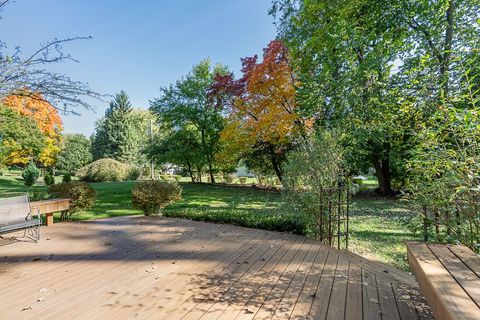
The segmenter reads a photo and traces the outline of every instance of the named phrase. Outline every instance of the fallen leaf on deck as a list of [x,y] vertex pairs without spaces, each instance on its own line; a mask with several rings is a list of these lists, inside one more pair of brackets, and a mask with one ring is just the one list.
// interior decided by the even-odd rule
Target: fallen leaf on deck
[[369,302],[377,304],[379,304],[379,301],[378,300],[374,298],[370,298],[369,301]]

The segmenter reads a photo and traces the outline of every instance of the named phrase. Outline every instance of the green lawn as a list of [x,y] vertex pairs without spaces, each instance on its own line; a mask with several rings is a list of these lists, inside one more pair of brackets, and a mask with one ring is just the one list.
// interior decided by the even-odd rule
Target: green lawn
[[[205,185],[200,185],[182,182],[183,192],[183,199],[165,209],[165,216],[191,218],[197,220],[219,222],[231,222],[235,224],[252,226],[269,229],[291,230],[293,225],[301,234],[304,220],[300,217],[290,214],[283,209],[281,194],[258,190],[229,188]],[[349,249],[367,257],[377,259],[404,270],[409,269],[406,260],[406,249],[402,241],[406,239],[419,238],[408,230],[403,222],[413,215],[402,201],[388,199],[362,198],[353,200],[351,209],[350,232],[350,245]],[[131,190],[136,182],[112,182],[91,184],[97,191],[97,200],[95,206],[91,209],[74,215],[73,220],[79,220],[137,214],[141,214],[140,210],[133,209],[130,200]],[[0,193],[26,191],[21,182],[14,177],[0,177]],[[47,189],[44,185],[38,184],[32,189],[39,191]]]

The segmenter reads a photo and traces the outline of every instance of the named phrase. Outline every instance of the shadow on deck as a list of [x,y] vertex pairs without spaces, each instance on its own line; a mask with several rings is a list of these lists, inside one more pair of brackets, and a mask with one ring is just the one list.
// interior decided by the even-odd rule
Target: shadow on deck
[[337,251],[308,238],[296,235],[230,226],[163,218],[148,218],[139,216],[57,224],[42,230],[42,239],[38,244],[20,243],[0,247],[0,292],[3,297],[0,314],[7,319],[61,318],[76,319],[272,319],[427,319],[433,318],[412,277],[405,273],[345,251]]

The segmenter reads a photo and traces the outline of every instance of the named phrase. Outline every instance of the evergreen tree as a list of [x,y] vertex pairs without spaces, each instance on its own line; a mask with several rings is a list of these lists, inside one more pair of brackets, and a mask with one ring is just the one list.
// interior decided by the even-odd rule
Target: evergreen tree
[[125,163],[130,163],[141,164],[145,162],[145,158],[142,152],[146,142],[148,141],[147,130],[152,116],[149,111],[134,110],[127,94],[123,90],[116,94],[114,100],[112,100],[109,107],[106,111],[104,117],[97,122],[95,132],[92,138],[92,150],[93,160],[97,160],[103,158],[112,158]]

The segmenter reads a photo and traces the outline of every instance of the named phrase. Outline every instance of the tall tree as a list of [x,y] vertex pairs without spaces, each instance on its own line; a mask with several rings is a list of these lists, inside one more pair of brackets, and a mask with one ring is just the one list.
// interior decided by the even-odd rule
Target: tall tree
[[451,105],[459,103],[457,97],[462,92],[464,73],[464,65],[467,60],[471,59],[471,55],[478,55],[480,26],[478,22],[480,15],[480,4],[474,0],[443,0],[439,1],[423,0],[403,0],[402,5],[402,21],[408,33],[406,41],[409,45],[405,47],[401,57],[402,63],[398,77],[398,84],[403,90],[406,95],[415,96],[419,103],[430,112],[440,104],[447,104]]
[[227,107],[228,119],[228,125],[222,133],[226,148],[223,152],[232,153],[236,152],[241,159],[248,162],[252,157],[269,159],[270,166],[280,180],[282,180],[282,163],[285,159],[286,152],[298,138],[303,135],[306,128],[306,122],[297,111],[296,90],[297,82],[290,64],[288,51],[281,41],[275,40],[270,42],[263,52],[263,60],[259,62],[257,56],[242,58],[242,70],[243,76],[236,81],[232,75],[218,75],[211,91],[211,95],[216,98],[217,102]]
[[277,14],[280,34],[289,47],[298,70],[301,85],[298,91],[298,101],[303,112],[315,116],[318,129],[336,127],[341,128],[348,138],[343,141],[348,152],[345,156],[353,163],[352,169],[356,171],[364,170],[369,166],[374,167],[379,183],[379,193],[390,194],[392,190],[392,176],[394,172],[402,172],[394,167],[402,163],[396,159],[404,155],[403,146],[412,134],[408,132],[400,132],[398,128],[405,128],[400,121],[404,119],[414,119],[411,114],[411,101],[400,97],[392,84],[393,76],[392,68],[408,45],[404,42],[409,36],[403,20],[403,4],[401,0],[361,1],[338,0],[296,1],[281,0],[274,2],[273,12]]
[[[44,141],[44,147],[36,160],[44,167],[50,167],[54,165],[57,159],[57,156],[60,150],[60,146],[62,138],[61,133],[63,129],[62,122],[57,110],[51,104],[44,100],[43,96],[37,93],[29,93],[28,95],[22,96],[12,95],[8,96],[3,99],[3,104],[17,111],[23,116],[32,118],[36,123],[42,134]],[[28,158],[21,162],[28,163],[29,159]]]
[[148,140],[148,136],[147,129],[153,117],[148,111],[134,110],[127,94],[123,90],[120,93],[116,94],[109,107],[106,111],[104,117],[97,122],[92,141],[92,152],[94,160],[105,158],[112,158],[125,163],[143,164],[146,160],[142,151]]
[[223,120],[221,112],[209,95],[209,90],[214,81],[215,74],[227,74],[227,68],[221,65],[212,66],[210,60],[206,59],[193,67],[192,71],[174,85],[170,85],[169,87],[161,88],[161,96],[151,102],[151,110],[158,115],[162,126],[174,134],[180,131],[186,132],[186,130],[190,132],[188,136],[192,139],[191,143],[193,146],[198,140],[201,147],[194,151],[198,152],[200,157],[203,158],[207,166],[211,181],[215,182],[214,174],[216,170],[215,165],[215,155],[219,148],[219,141],[220,133],[223,128]]

